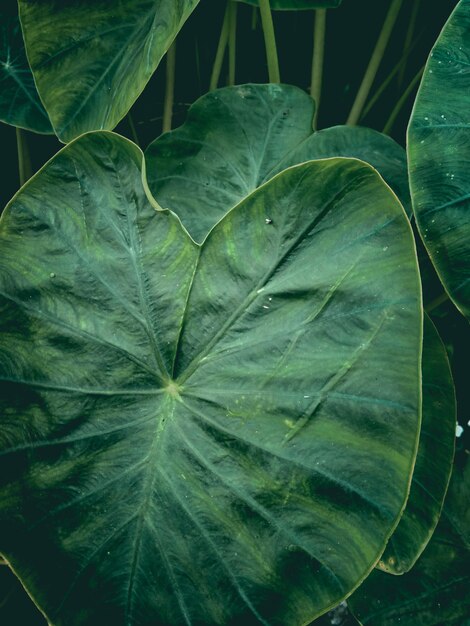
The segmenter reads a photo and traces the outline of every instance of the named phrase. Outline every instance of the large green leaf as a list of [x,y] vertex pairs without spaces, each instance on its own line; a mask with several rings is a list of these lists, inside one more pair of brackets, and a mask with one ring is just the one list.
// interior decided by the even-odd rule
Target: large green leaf
[[428,546],[410,573],[397,577],[374,571],[347,602],[363,626],[466,626],[470,623],[470,595],[468,591],[470,580],[469,564],[470,558],[470,509],[468,505],[470,494],[470,467],[467,450],[464,469],[459,464],[455,466],[442,515],[437,528]]
[[406,508],[398,526],[391,538],[379,564],[382,569],[394,574],[402,574],[412,568],[426,546],[432,535],[439,519],[452,468],[456,422],[456,402],[452,375],[445,348],[430,318],[426,316],[424,327],[422,372],[423,380],[423,417],[417,458],[409,497]]
[[215,223],[231,208],[273,176],[287,167],[312,159],[341,156],[363,159],[376,167],[399,196],[405,206],[409,206],[409,197],[405,151],[391,139],[375,131],[365,128],[340,126],[312,134],[313,100],[296,86],[271,85],[246,85],[221,89],[203,96],[189,109],[187,123],[174,131],[163,135],[151,144],[146,151],[147,173],[150,190],[160,204],[176,211],[193,237],[200,241]]
[[[321,8],[335,8],[340,6],[342,0],[270,0],[271,9],[286,10],[301,10]],[[237,0],[255,6],[259,6],[259,0]]]
[[104,128],[111,129],[122,119],[140,94],[186,19],[197,4],[199,0],[123,0],[112,2],[105,0],[75,0],[71,2],[58,2],[54,0],[19,0],[20,14],[28,56],[40,95],[59,138],[65,142],[87,131]]
[[145,194],[141,178],[142,153],[130,142],[108,132],[85,135],[65,148],[19,192],[2,216],[0,235],[0,381],[0,550],[54,626],[223,624],[304,624],[336,604],[363,580],[378,560],[404,508],[415,458],[420,419],[421,298],[413,238],[401,205],[372,168],[351,158],[313,161],[284,171],[229,212],[200,246],[193,242],[172,212],[155,210]]
[[16,0],[4,0],[0,9],[0,120],[9,124],[41,133],[53,133],[52,128],[48,117],[40,101],[26,56],[19,20]]
[[410,183],[416,220],[428,252],[447,291],[456,305],[466,316],[470,316],[470,114],[469,100],[470,80],[470,0],[461,0],[442,32],[430,56],[417,97],[409,128],[408,138]]

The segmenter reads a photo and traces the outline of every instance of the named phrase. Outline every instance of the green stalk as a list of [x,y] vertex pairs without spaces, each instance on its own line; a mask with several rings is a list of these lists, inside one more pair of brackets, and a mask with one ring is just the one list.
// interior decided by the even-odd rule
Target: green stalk
[[24,130],[16,127],[17,150],[18,156],[18,166],[20,186],[23,186],[32,175],[32,169],[30,155],[27,140],[27,136]]
[[392,0],[389,10],[387,14],[381,31],[371,58],[346,123],[349,125],[355,125],[358,121],[371,88],[382,60],[395,23],[402,4],[404,0]]
[[167,51],[166,60],[166,81],[162,128],[162,132],[167,132],[171,130],[174,98],[175,75],[176,63],[176,42],[175,40]]
[[360,119],[364,118],[373,107],[390,84],[396,75],[406,63],[411,53],[422,38],[422,32],[405,51],[400,59],[396,64],[385,80],[382,83],[368,102],[363,111]]
[[211,76],[209,90],[212,91],[216,89],[218,85],[225,52],[227,46],[228,40],[230,16],[230,1],[228,1],[225,12],[221,31],[217,49]]
[[127,115],[127,120],[134,143],[138,146],[140,146],[139,138],[137,132],[135,124],[132,116],[130,112]]
[[280,77],[278,57],[272,15],[269,0],[259,0],[259,3],[261,19],[264,36],[268,68],[269,82],[274,83],[280,83]]
[[397,117],[416,85],[419,81],[424,71],[424,65],[417,73],[412,80],[400,98],[397,102],[387,122],[384,127],[383,132],[385,134],[389,134],[392,129]]
[[314,26],[314,40],[311,75],[311,84],[310,93],[315,102],[315,112],[313,120],[313,129],[316,130],[317,126],[317,120],[321,96],[323,71],[325,39],[326,21],[326,9],[318,9],[315,11]]
[[238,5],[236,1],[232,0],[230,3],[229,30],[228,40],[229,54],[229,64],[228,85],[232,86],[235,84],[236,62],[236,41],[237,19],[237,11]]
[[442,304],[450,299],[449,294],[448,296],[447,292],[443,292],[428,304],[424,307],[425,310],[428,314],[437,308]]
[[[420,5],[420,0],[414,0],[414,3],[412,3],[412,10],[404,43],[404,49],[405,53],[409,50],[412,44],[414,37],[415,28]],[[400,88],[403,84],[404,78],[405,78],[406,64],[406,60],[408,56],[407,54],[405,57],[405,62],[401,68],[398,78],[398,84]]]

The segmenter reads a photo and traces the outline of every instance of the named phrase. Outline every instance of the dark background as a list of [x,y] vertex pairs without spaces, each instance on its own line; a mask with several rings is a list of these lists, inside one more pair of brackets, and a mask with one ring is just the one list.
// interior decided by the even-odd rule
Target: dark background
[[[320,128],[344,123],[347,117],[376,41],[391,0],[343,0],[342,7],[328,12],[323,91],[318,123]],[[405,0],[371,94],[379,87],[402,57],[410,16],[415,5],[419,6],[411,51],[401,83],[396,76],[361,124],[379,130],[383,129],[396,103],[412,79],[425,62],[432,46],[449,15],[457,4],[457,0]],[[184,122],[188,106],[207,91],[225,7],[224,0],[202,0],[177,38],[175,103],[173,125],[177,126]],[[274,16],[282,82],[293,84],[309,90],[313,37],[313,11],[277,12]],[[468,324],[448,300],[432,310],[432,316],[446,344],[453,369],[459,405],[459,422],[466,430],[456,442],[460,454],[470,447],[468,421],[470,417],[470,398],[466,386],[470,340]],[[256,29],[252,29],[253,7],[239,3],[238,10],[236,83],[268,81],[263,37],[258,16]],[[145,147],[161,133],[162,115],[165,79],[165,62],[162,63],[131,111],[141,147]],[[0,566],[0,623],[4,626],[45,626],[45,622],[7,568]],[[0,123],[0,143],[2,155],[2,183],[0,187],[0,207],[4,206],[19,187],[15,128]],[[62,146],[56,138],[25,132],[35,172]],[[417,89],[410,94],[390,134],[396,141],[405,147],[406,129]],[[345,610],[323,617],[315,623],[319,626],[345,626],[353,623]],[[443,290],[436,279],[430,278],[427,297],[430,301]],[[124,120],[117,128],[117,132],[132,138],[128,122]],[[221,76],[220,87],[227,83],[227,58]]]

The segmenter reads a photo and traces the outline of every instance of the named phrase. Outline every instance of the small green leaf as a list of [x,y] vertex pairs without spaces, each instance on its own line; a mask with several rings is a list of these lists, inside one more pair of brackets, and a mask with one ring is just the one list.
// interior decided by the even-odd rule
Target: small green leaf
[[25,52],[23,38],[18,17],[16,1],[4,0],[0,9],[0,121],[39,133],[53,133],[49,119],[39,98]]
[[197,4],[198,0],[125,0],[113,2],[102,0],[77,0],[59,3],[55,0],[19,0],[20,14],[29,59],[39,93],[59,138],[66,142],[87,131],[101,129],[112,129],[123,118],[142,91],[185,21]]
[[461,0],[444,28],[431,53],[417,97],[409,128],[408,139],[410,183],[417,224],[432,261],[448,294],[464,315],[470,317],[470,128],[469,92],[470,88],[470,0]]
[[287,169],[253,193],[225,216],[200,246],[193,242],[172,212],[155,210],[142,188],[142,155],[134,145],[110,132],[87,134],[65,148],[24,186],[3,214],[0,224],[0,549],[53,626],[144,625],[300,624],[309,622],[347,596],[374,567],[403,510],[414,464],[420,419],[421,295],[412,231],[399,203],[372,167],[351,159],[317,160]]
[[397,528],[391,538],[379,564],[382,570],[395,574],[402,574],[412,568],[429,541],[438,522],[451,473],[454,450],[456,419],[456,402],[452,375],[445,348],[430,318],[425,315],[422,370],[423,380],[423,415],[419,447],[410,494],[405,511]]
[[161,205],[176,211],[193,237],[201,241],[212,226],[224,216],[226,212],[265,182],[284,169],[311,159],[342,156],[359,158],[376,167],[399,196],[405,207],[409,207],[409,197],[405,151],[391,139],[375,131],[365,128],[340,126],[312,134],[313,100],[302,90],[291,86],[270,84],[266,85],[246,85],[221,89],[203,96],[190,108],[187,121],[179,129],[163,135],[151,144],[146,151],[147,177],[151,192]]
[[470,557],[470,509],[468,505],[470,494],[470,467],[467,454],[462,464],[458,462],[454,467],[449,490],[437,529],[426,549],[412,570],[402,576],[389,576],[377,570],[370,575],[363,584],[348,600],[348,604],[362,624],[366,626],[448,626],[467,626],[470,613],[470,596],[468,592],[470,577],[468,565]]
[[[340,6],[342,0],[271,0],[270,2],[272,10],[303,10],[321,8],[335,8]],[[259,6],[259,0],[237,0],[255,6]]]

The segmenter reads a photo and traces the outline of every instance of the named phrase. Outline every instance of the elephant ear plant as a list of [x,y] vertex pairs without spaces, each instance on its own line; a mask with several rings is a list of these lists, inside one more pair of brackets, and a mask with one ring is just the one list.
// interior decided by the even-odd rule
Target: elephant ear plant
[[[316,103],[299,87],[271,83],[228,86],[203,95],[190,107],[185,124],[152,140],[145,151],[112,129],[128,110],[190,13],[198,1],[120,3],[18,1],[28,61],[28,108],[22,98],[19,114],[44,125],[36,131],[56,133],[66,144],[20,188],[1,215],[0,232],[0,554],[51,626],[172,626],[305,626],[345,601],[363,624],[460,624],[470,613],[464,592],[468,526],[463,503],[468,490],[466,457],[453,472],[456,402],[447,348],[425,310],[415,239],[418,228],[446,290],[462,311],[467,311],[464,259],[467,224],[459,211],[466,201],[465,161],[465,56],[470,57],[468,23],[470,0],[461,0],[437,43],[419,93],[410,125],[408,151],[379,131],[347,124],[316,131]],[[246,1],[261,10],[270,73],[274,66],[271,10],[317,9],[317,18],[341,2]],[[436,116],[436,95],[446,90],[451,75],[450,111]],[[433,146],[449,131],[460,140],[436,158]],[[19,29],[9,44],[24,52]],[[452,472],[451,493],[443,504]]]

